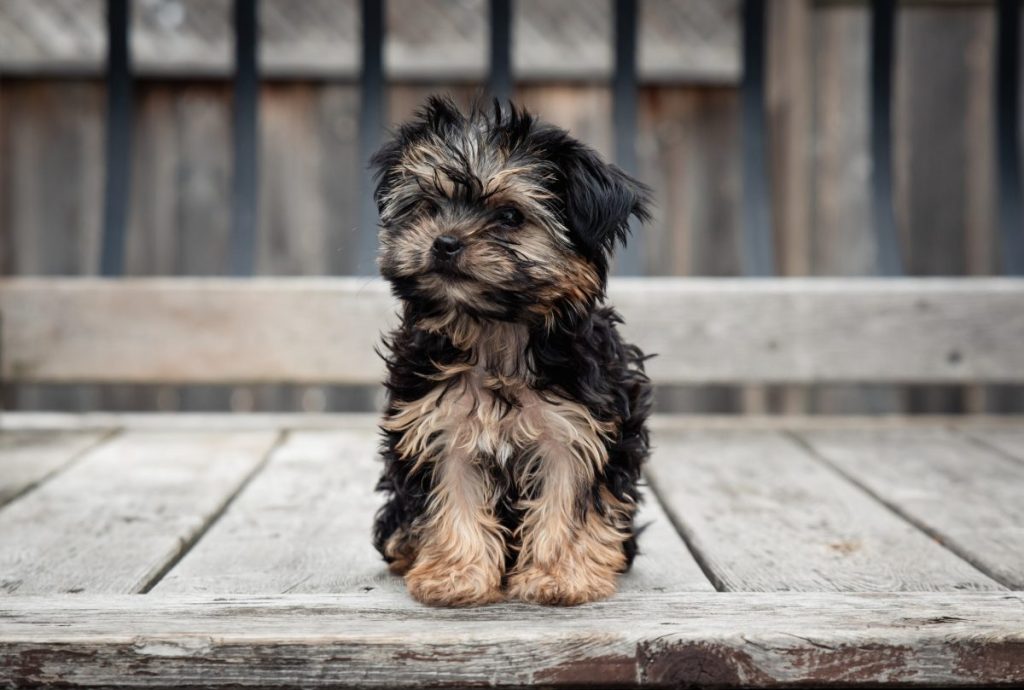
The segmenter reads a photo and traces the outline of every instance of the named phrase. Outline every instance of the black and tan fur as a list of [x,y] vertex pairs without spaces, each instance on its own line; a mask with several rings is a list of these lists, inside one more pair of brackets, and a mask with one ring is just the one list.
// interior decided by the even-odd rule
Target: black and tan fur
[[641,465],[649,451],[645,421],[651,401],[641,352],[618,336],[616,312],[603,303],[608,263],[614,245],[625,242],[631,215],[645,220],[648,190],[565,133],[518,109],[461,112],[447,99],[433,98],[372,160],[379,178],[375,194],[381,217],[379,268],[402,303],[401,324],[386,340],[388,406],[382,423],[384,470],[378,488],[388,496],[375,521],[375,543],[395,573],[404,574],[410,593],[420,601],[438,605],[474,605],[510,598],[546,604],[576,604],[608,597],[637,552],[633,524]]

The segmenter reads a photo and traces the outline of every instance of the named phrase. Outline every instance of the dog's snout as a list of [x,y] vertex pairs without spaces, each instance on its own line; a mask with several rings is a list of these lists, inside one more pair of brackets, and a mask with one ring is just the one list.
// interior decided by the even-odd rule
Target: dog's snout
[[441,235],[434,240],[433,247],[434,254],[440,258],[451,258],[458,254],[463,248],[463,243],[457,238],[451,235]]

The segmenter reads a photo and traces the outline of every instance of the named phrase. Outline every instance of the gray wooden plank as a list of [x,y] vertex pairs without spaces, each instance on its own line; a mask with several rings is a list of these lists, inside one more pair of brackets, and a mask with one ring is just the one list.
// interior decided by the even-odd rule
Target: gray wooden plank
[[399,591],[404,587],[400,578],[390,576],[382,559],[370,542],[374,514],[382,499],[373,490],[380,468],[377,454],[378,438],[368,427],[357,431],[295,431],[275,450],[263,471],[241,493],[230,509],[154,589],[158,593],[239,593],[250,594],[330,592],[349,592],[380,588]]
[[65,468],[87,450],[99,443],[107,434],[96,432],[60,432],[27,431],[0,433],[0,507]]
[[793,440],[773,432],[694,432],[671,436],[662,434],[650,468],[651,481],[670,514],[720,588],[733,591],[905,591],[1001,589],[1000,585],[945,549],[814,458]]
[[976,686],[1024,683],[1024,664],[1018,663],[1024,640],[1024,599],[1017,593],[865,594],[805,593],[698,593],[626,595],[573,609],[507,604],[466,610],[434,609],[410,603],[402,594],[374,592],[353,595],[77,597],[20,597],[7,600],[0,624],[0,682],[13,687],[59,681],[63,686],[206,687],[399,687],[650,686],[669,687]]
[[0,592],[20,594],[73,592],[100,593],[132,593],[142,590],[191,543],[260,464],[278,436],[273,432],[199,433],[184,434],[129,431],[94,450],[62,474],[0,511]]
[[648,488],[643,491],[644,497],[635,519],[635,525],[644,528],[638,538],[638,552],[631,570],[620,578],[618,591],[624,593],[714,591],[714,587],[704,574],[655,495]]
[[981,430],[968,430],[964,432],[979,442],[1024,463],[1024,425],[1016,428],[992,428]]
[[[211,279],[124,279],[114,282],[72,280],[62,283],[35,281],[20,282],[25,289],[0,287],[0,308],[5,318],[3,376],[14,378],[98,379],[137,382],[211,383],[216,382],[378,382],[384,370],[374,349],[393,312],[393,303],[384,285],[357,279],[320,280],[316,279],[254,279],[243,282]],[[48,335],[56,323],[74,337],[54,338]]]
[[[624,334],[649,352],[660,354],[648,364],[652,379],[658,383],[743,383],[968,381],[997,379],[1005,383],[1024,375],[1024,349],[1015,345],[1024,339],[1024,284],[998,281],[1002,286],[983,299],[975,293],[987,280],[871,280],[843,279],[687,280],[651,278],[635,281],[620,280],[610,286],[610,299],[625,315]],[[1016,371],[1002,368],[1020,357]]]
[[[840,279],[727,280],[617,279],[610,284],[610,300],[625,316],[624,334],[648,352],[660,354],[648,364],[652,379],[661,384],[845,382],[1024,382],[1024,332],[1024,283],[1010,279],[904,279],[899,281]],[[281,382],[310,383],[376,383],[383,368],[373,349],[394,318],[395,305],[383,282],[358,279],[255,279],[243,282],[212,279],[39,280],[26,278],[0,280],[0,308],[4,317],[2,376],[12,381],[67,382],[85,381],[227,383]],[[51,337],[56,323],[69,337]]]
[[[380,467],[377,452],[378,441],[369,424],[360,431],[295,431],[273,454],[266,467],[233,503],[231,508],[155,588],[154,593],[232,593],[245,594],[353,592],[375,590],[404,591],[403,580],[390,575],[370,539],[373,517],[383,498],[373,490]],[[621,578],[620,591],[709,591],[713,589],[653,497],[642,506],[638,524],[651,523],[640,539],[640,553],[630,573]]]
[[1024,589],[1024,465],[943,430],[897,431],[814,431],[801,433],[801,437],[830,464],[979,568],[1012,589]]

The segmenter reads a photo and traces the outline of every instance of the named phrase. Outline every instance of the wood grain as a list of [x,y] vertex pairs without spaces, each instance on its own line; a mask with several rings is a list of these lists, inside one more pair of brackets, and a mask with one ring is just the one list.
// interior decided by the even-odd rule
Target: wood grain
[[62,470],[101,440],[107,434],[91,432],[9,432],[0,434],[0,507]]
[[1006,455],[1024,463],[1024,428],[995,428],[991,429],[977,430],[966,432],[972,438]]
[[[154,589],[154,593],[240,593],[249,594],[353,592],[377,590],[404,591],[402,579],[391,576],[370,541],[373,517],[383,498],[373,490],[380,468],[377,453],[378,438],[369,423],[359,430],[294,432],[272,455],[265,469],[247,486],[224,516]],[[640,553],[631,572],[621,579],[620,591],[713,591],[711,586],[655,500],[651,498],[643,505],[637,524],[650,523],[640,538]]]
[[[610,298],[626,318],[624,333],[648,352],[660,355],[648,363],[653,380],[662,384],[883,381],[894,382],[1024,382],[1024,319],[1024,284],[1010,279],[876,281],[832,279],[738,280],[619,279],[611,285]],[[383,282],[351,279],[254,279],[241,282],[221,279],[58,280],[0,279],[0,310],[5,314],[1,345],[5,354],[0,375],[15,381],[81,382],[94,381],[206,383],[219,382],[376,383],[383,369],[374,348],[394,317],[394,305]]]
[[861,280],[792,278],[781,280],[751,280],[737,281],[648,279],[640,281],[620,281],[611,288],[611,301],[620,307],[625,319],[624,333],[649,352],[659,354],[648,366],[653,379],[660,383],[742,383],[889,382],[1015,381],[1024,374],[1024,350],[1014,344],[1024,339],[1024,283],[999,280]]
[[0,512],[0,593],[133,593],[143,589],[188,546],[261,463],[277,435],[271,432],[203,433],[179,434],[141,431],[124,433],[93,451],[62,474]]
[[948,551],[813,458],[794,441],[772,432],[693,432],[671,436],[662,434],[649,471],[658,496],[720,589],[732,591],[875,591],[984,590],[1001,589],[1000,585]]
[[376,592],[364,594],[257,597],[20,597],[7,600],[0,624],[0,683],[13,686],[60,682],[64,686],[204,687],[301,686],[362,687],[573,686],[762,687],[844,685],[906,687],[1024,683],[1023,600],[1014,593],[870,594],[783,594],[693,593],[666,595],[617,596],[607,602],[569,609],[506,605],[467,610],[439,610],[408,603],[404,595]]
[[383,561],[371,544],[372,520],[382,498],[373,491],[380,468],[377,453],[378,438],[370,426],[357,431],[294,432],[274,452],[264,470],[243,491],[226,514],[153,590],[158,593],[237,593],[254,594],[328,592],[354,592],[383,588],[402,591],[402,579],[390,576]]
[[[184,383],[237,382],[322,381],[379,382],[383,367],[374,350],[393,310],[391,299],[382,283],[358,279],[320,280],[146,280],[123,279],[115,282],[70,280],[58,284],[28,280],[0,288],[0,311],[4,313],[3,346],[5,354],[3,374],[13,379],[158,381]],[[39,348],[34,356],[25,348]],[[40,319],[41,310],[50,314]]]
[[657,498],[650,489],[643,489],[644,498],[634,523],[643,529],[638,539],[639,552],[630,571],[620,578],[618,591],[625,593],[664,592],[714,592],[714,587],[701,570],[699,565],[678,533]]
[[823,458],[847,476],[982,570],[1012,589],[1024,589],[1024,465],[943,430],[895,431],[808,431],[799,435]]

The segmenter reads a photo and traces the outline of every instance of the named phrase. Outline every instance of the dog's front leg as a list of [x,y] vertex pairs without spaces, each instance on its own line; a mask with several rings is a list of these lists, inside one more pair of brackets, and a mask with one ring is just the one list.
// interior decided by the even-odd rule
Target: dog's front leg
[[515,567],[509,576],[509,595],[520,600],[543,604],[574,605],[602,599],[614,594],[617,576],[626,566],[623,543],[628,536],[633,507],[618,501],[603,485],[595,490],[595,470],[591,455],[596,449],[566,438],[560,441],[546,441],[539,443],[526,483],[529,497],[522,503],[525,513],[519,529],[520,547]]
[[433,461],[433,475],[434,483],[427,514],[418,531],[419,551],[412,567],[405,576],[409,592],[418,600],[426,604],[444,606],[473,606],[497,601],[503,598],[501,587],[505,558],[503,528],[493,512],[494,491],[487,475],[472,455],[456,444],[450,444],[448,450],[439,454]]

